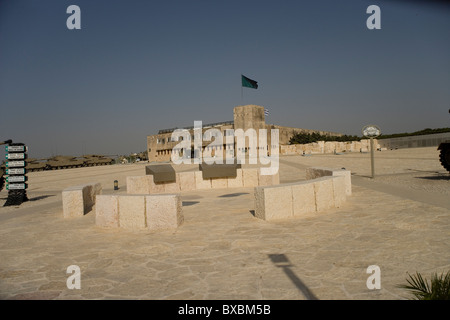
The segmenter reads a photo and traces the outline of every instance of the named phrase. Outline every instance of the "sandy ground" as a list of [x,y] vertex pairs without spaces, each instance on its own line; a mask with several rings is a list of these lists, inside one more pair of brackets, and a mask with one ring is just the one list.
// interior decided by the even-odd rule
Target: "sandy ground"
[[[412,296],[396,286],[405,283],[407,273],[421,272],[425,276],[450,270],[450,178],[440,165],[437,148],[418,148],[376,152],[376,179],[370,179],[370,154],[352,153],[338,155],[284,156],[280,159],[280,182],[290,182],[304,179],[306,166],[343,167],[352,171],[353,194],[343,207],[307,217],[269,223],[255,218],[251,213],[254,208],[253,188],[223,189],[182,193],[185,222],[177,230],[153,232],[146,231],[104,230],[95,226],[95,210],[78,219],[63,219],[61,193],[65,187],[91,182],[101,182],[104,194],[126,193],[126,176],[145,174],[145,163],[29,173],[28,201],[19,206],[0,207],[0,299],[384,299],[406,299]],[[377,264],[381,270],[381,290],[368,290],[366,268]],[[77,264],[81,270],[81,289],[68,290],[66,268]],[[7,190],[0,191],[0,206],[7,200]],[[120,189],[114,192],[114,180],[118,180]],[[290,263],[281,265],[277,262],[280,258]],[[190,170],[188,165],[179,170]]]

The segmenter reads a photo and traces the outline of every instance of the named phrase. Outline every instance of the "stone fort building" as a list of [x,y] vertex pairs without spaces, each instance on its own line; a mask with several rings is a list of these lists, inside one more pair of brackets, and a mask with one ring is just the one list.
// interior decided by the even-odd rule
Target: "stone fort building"
[[[247,129],[255,129],[257,133],[261,129],[267,129],[267,144],[265,147],[268,154],[271,154],[271,150],[274,146],[271,143],[271,129],[279,129],[279,149],[283,145],[288,145],[291,137],[296,133],[311,133],[316,132],[325,135],[341,136],[341,133],[337,133],[324,131],[287,127],[271,124],[266,124],[265,119],[265,111],[264,107],[255,105],[245,105],[243,106],[238,106],[234,108],[234,121],[221,122],[210,124],[203,124],[202,130],[202,134],[207,130],[213,128],[221,131],[223,139],[223,145],[214,147],[214,150],[208,150],[213,155],[218,152],[222,152],[225,160],[226,153],[235,150],[235,153],[240,152],[248,153],[252,151],[246,140],[246,147],[237,149],[236,140],[231,144],[226,142],[226,130],[231,129],[235,130],[240,129],[247,131]],[[149,162],[155,162],[170,161],[173,150],[180,142],[172,138],[172,134],[177,128],[159,130],[158,134],[147,136],[147,149]],[[191,157],[197,156],[199,150],[194,150],[194,127],[185,127],[184,129],[189,130],[191,143],[192,152]],[[202,153],[210,145],[212,141],[203,139],[202,144]],[[264,148],[264,146],[258,146],[258,148]]]

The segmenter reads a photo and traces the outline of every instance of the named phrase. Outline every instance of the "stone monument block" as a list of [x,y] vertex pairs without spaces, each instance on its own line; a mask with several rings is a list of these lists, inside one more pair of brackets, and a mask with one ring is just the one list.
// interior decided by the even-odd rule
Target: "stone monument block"
[[170,229],[176,228],[181,225],[184,220],[182,209],[182,203],[180,195],[172,194],[165,194],[163,195],[151,195],[145,197],[146,205],[146,214],[147,226],[149,230]]
[[211,178],[211,188],[216,189],[227,188],[228,186],[227,182],[228,180],[227,176],[222,178]]
[[282,185],[284,186],[262,187],[255,187],[255,217],[268,221],[282,219],[291,218],[293,215],[292,190],[291,185]]
[[145,204],[145,195],[120,195],[118,199],[119,211],[119,224],[121,228],[129,229],[132,230],[143,229],[146,227]]
[[165,193],[165,183],[163,182],[154,183],[153,175],[148,175],[149,183],[150,194],[158,194]]
[[[164,182],[164,193],[179,193],[180,191],[180,185],[178,180],[174,181],[176,182]],[[178,174],[176,177],[178,178]]]
[[333,176],[333,188],[334,206],[338,208],[342,206],[342,205],[346,200],[346,183],[345,179],[346,177],[342,175],[343,176]]
[[314,183],[309,181],[303,181],[305,182],[300,182],[292,184],[293,206],[293,216],[296,217],[301,216],[304,214],[316,212],[316,203],[314,187]]
[[95,203],[97,195],[101,194],[102,188],[100,183],[92,183],[83,185],[75,186],[67,188],[62,191],[63,213],[64,218],[75,217],[80,217],[89,212]]
[[177,178],[179,182],[180,187],[180,191],[189,191],[196,190],[195,172],[180,172],[178,173],[177,174]]
[[96,201],[96,217],[95,222],[97,226],[104,228],[119,228],[119,216],[118,195],[98,195]]
[[278,185],[279,183],[279,170],[276,174],[272,175],[265,175],[261,174],[261,168],[259,168],[258,171],[258,186],[267,186]]
[[127,176],[127,193],[130,194],[149,194],[150,192],[150,178],[148,178],[152,176],[143,175],[145,176]]
[[74,187],[63,190],[62,194],[63,208],[63,214],[64,218],[79,217],[84,215],[84,209],[83,190],[82,188],[76,189]]
[[228,177],[228,183],[227,181],[228,188],[239,188],[243,187],[243,173],[242,175],[243,169],[239,168],[237,169],[236,170],[236,177]]
[[334,198],[333,193],[333,177],[321,177],[323,178],[318,178],[314,180],[314,187],[316,203],[316,208],[318,212],[326,210],[335,206]]
[[306,179],[308,180],[326,176],[343,176],[345,177],[345,181],[346,187],[345,189],[348,196],[352,194],[351,177],[351,171],[349,170],[338,168],[316,167],[311,167],[306,169]]
[[196,189],[211,189],[211,179],[203,179],[203,176],[201,171],[196,171],[195,173],[195,177]]
[[258,181],[258,168],[243,168],[243,186],[246,187],[257,187],[259,182]]

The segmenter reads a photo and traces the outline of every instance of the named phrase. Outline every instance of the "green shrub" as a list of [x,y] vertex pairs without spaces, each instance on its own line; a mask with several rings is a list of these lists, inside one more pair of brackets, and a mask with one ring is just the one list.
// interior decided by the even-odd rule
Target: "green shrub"
[[358,141],[362,139],[362,138],[356,136],[348,135],[336,136],[326,135],[322,135],[316,132],[312,132],[314,133],[295,133],[290,139],[289,144],[306,144],[315,142],[320,141],[336,141],[341,142],[354,141]]

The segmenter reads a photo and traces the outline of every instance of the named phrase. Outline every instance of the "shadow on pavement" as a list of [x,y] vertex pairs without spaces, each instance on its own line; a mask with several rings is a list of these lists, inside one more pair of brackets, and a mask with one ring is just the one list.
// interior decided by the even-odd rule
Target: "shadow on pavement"
[[450,174],[444,175],[446,174],[441,174],[443,175],[424,176],[420,177],[415,177],[418,179],[435,180],[441,180],[446,181],[450,180]]
[[191,206],[199,203],[199,201],[182,201],[182,206]]
[[28,202],[29,201],[36,201],[48,198],[49,197],[56,196],[54,195],[41,195],[43,196],[32,197],[34,198],[29,198]]
[[319,300],[312,292],[290,268],[293,266],[289,261],[285,254],[268,254],[269,257],[276,267],[282,268],[285,273],[288,277],[296,286],[299,290],[304,295],[307,300]]
[[225,194],[217,197],[224,197],[222,198],[231,197],[235,197],[247,194],[249,193],[232,193],[230,194]]

